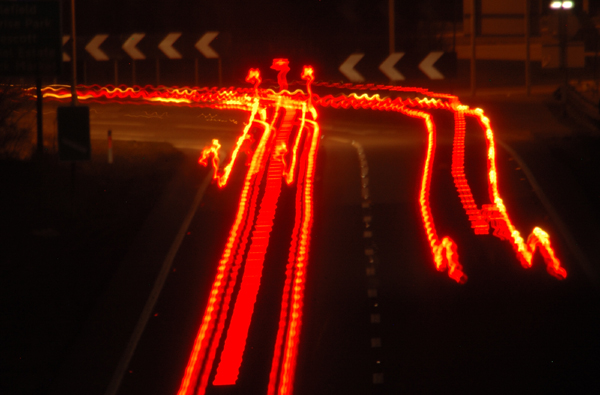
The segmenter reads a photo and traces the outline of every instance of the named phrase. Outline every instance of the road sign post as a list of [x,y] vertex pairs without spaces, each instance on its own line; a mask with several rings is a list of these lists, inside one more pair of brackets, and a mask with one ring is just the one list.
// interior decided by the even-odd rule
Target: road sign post
[[530,0],[525,0],[525,10],[524,14],[525,26],[525,45],[526,49],[525,64],[525,75],[526,95],[530,97],[531,91],[531,81],[530,58]]
[[77,105],[77,92],[76,88],[77,78],[77,67],[76,34],[75,11],[75,0],[71,0],[71,27],[72,49],[72,63],[71,86],[71,103],[73,106]]
[[58,143],[59,141],[59,159],[62,161],[86,161],[91,159],[90,129],[89,114],[89,107],[85,106],[62,106],[57,108]]
[[42,85],[42,81],[41,77],[36,77],[36,94],[37,100],[36,98],[37,120],[37,154],[40,155],[43,153],[43,102]]
[[[205,58],[210,59],[218,59],[218,81],[219,87],[222,86],[222,63],[221,58],[217,52],[212,48],[210,47],[210,43],[218,36],[219,32],[213,31],[209,31],[202,36],[195,44],[196,49],[203,54]],[[196,71],[197,69],[197,57],[196,59]]]
[[477,30],[476,21],[476,4],[475,0],[471,0],[470,17],[470,34],[471,48],[470,71],[470,76],[471,96],[475,98],[476,92],[476,28]]
[[62,59],[61,44],[60,5],[59,1],[30,1],[26,2],[0,1],[0,76],[35,77],[37,101],[37,150],[40,156],[43,152],[43,97],[41,93],[43,76],[55,76],[59,74]]
[[113,147],[112,134],[112,130],[108,130],[107,137],[108,142],[107,159],[108,164],[112,164],[113,162]]

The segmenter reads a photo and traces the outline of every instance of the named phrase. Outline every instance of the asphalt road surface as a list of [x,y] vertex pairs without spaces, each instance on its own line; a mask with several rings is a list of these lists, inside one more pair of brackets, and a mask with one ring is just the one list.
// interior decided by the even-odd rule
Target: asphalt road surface
[[[226,147],[233,143],[233,139],[243,127],[243,122],[247,121],[247,115],[238,111],[216,111],[209,109],[192,109],[188,107],[149,105],[128,105],[113,103],[90,103],[90,133],[92,139],[107,140],[108,129],[112,131],[112,138],[116,140],[125,140],[167,142],[180,149],[200,150],[211,142],[212,138],[218,138]],[[57,128],[55,118],[57,102],[48,102],[44,109],[45,119],[44,130],[46,138],[55,139]],[[82,101],[80,105],[89,105]]]
[[[599,388],[600,306],[597,289],[534,191],[519,162],[536,157],[531,153],[518,160],[498,145],[496,157],[500,190],[512,220],[525,238],[535,225],[547,230],[569,276],[562,282],[547,274],[543,260],[538,253],[531,269],[522,269],[510,244],[491,235],[475,235],[460,202],[451,175],[453,120],[449,114],[434,112],[438,136],[431,191],[431,205],[439,236],[452,236],[469,281],[461,286],[435,269],[419,210],[418,197],[427,136],[422,121],[393,114],[353,110],[320,111],[322,133],[315,184],[315,208],[302,329],[294,394],[510,393],[590,393]],[[151,317],[123,377],[118,394],[176,394],[184,372],[239,199],[245,168],[237,168],[225,189],[210,185],[187,231]],[[266,394],[276,333],[291,230],[294,219],[294,189],[284,187],[279,203],[239,377],[236,386],[208,386],[207,394]],[[154,127],[163,139],[181,147],[197,149],[206,144],[211,136],[232,140],[241,129],[243,119],[212,111],[215,121],[205,121],[201,140],[194,133],[199,110],[133,106],[122,109],[99,108],[91,124],[98,137],[109,127],[117,137],[155,140]],[[487,202],[484,135],[468,134],[466,148],[466,172],[477,203]],[[535,140],[519,142],[522,147],[535,147]],[[168,123],[169,133],[160,132]],[[363,196],[366,181],[369,195]],[[548,200],[561,199],[551,194]]]

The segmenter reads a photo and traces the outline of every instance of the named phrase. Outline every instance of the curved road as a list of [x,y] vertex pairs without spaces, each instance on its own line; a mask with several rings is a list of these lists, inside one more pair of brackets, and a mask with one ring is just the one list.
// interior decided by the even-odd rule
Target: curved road
[[[538,224],[548,232],[569,276],[562,282],[549,275],[540,256],[535,257],[532,269],[522,269],[509,243],[490,235],[474,235],[451,178],[453,118],[445,113],[433,113],[439,133],[431,190],[431,206],[439,234],[452,236],[469,281],[461,286],[435,269],[419,211],[418,196],[427,137],[421,121],[394,114],[347,110],[322,110],[319,118],[324,136],[318,153],[315,187],[315,210],[302,329],[294,394],[503,393],[580,393],[599,386],[597,356],[600,351],[600,310],[598,291],[572,255],[514,158],[497,145],[498,182],[509,213],[524,237]],[[149,322],[123,378],[118,394],[176,394],[205,308],[218,261],[235,214],[246,168],[235,169],[227,188],[209,187],[186,233]],[[207,394],[266,394],[276,333],[291,230],[294,220],[294,190],[284,186],[280,198],[239,378],[235,386],[208,386]],[[466,148],[466,174],[477,202],[487,202],[484,136],[468,133]],[[179,146],[200,147],[182,135]],[[214,131],[233,139],[236,128]],[[146,107],[134,107],[141,115]],[[212,131],[204,130],[205,141]]]

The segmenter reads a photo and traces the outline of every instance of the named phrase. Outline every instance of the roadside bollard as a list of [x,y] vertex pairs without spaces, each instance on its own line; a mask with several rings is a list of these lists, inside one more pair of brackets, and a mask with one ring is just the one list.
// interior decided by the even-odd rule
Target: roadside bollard
[[110,130],[108,130],[108,163],[111,164],[113,163],[113,157],[112,138],[112,131]]

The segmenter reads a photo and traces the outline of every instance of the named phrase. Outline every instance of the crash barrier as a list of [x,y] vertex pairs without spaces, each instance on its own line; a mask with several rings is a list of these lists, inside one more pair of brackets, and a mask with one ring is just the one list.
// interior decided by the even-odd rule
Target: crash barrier
[[[589,129],[596,131],[600,131],[600,102],[584,95],[578,91],[571,85],[567,86],[563,85],[554,92],[554,97],[563,104],[566,115],[570,117],[581,125]],[[563,92],[566,92],[564,99],[563,97]]]

